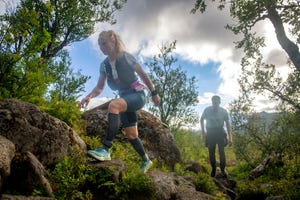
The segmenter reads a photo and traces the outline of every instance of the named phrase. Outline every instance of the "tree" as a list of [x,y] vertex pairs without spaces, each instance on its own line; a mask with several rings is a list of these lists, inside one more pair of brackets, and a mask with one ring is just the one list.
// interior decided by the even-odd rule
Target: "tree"
[[71,61],[69,55],[67,51],[63,50],[60,54],[60,58],[62,59],[53,63],[54,68],[53,75],[54,76],[56,81],[55,82],[52,86],[53,88],[50,92],[51,99],[55,99],[59,101],[68,101],[72,100],[74,101],[79,97],[80,93],[84,91],[84,85],[86,82],[90,77],[88,76],[83,76],[80,71],[74,72],[73,68],[69,67],[71,66]]
[[101,22],[106,22],[115,23],[114,16],[114,12],[121,9],[126,0],[105,1],[101,0],[59,0],[61,1],[53,0],[46,1],[40,0],[21,0],[15,10],[7,11],[4,15],[0,16],[0,56],[1,60],[0,65],[0,94],[1,98],[10,98],[12,97],[32,101],[32,97],[34,98],[43,97],[49,88],[48,86],[56,82],[55,78],[59,76],[53,76],[52,70],[57,71],[57,69],[50,68],[50,64],[64,47],[74,42],[83,40],[93,33],[95,24]]
[[197,89],[195,85],[196,81],[195,77],[187,78],[186,72],[182,71],[180,66],[178,67],[173,67],[173,64],[178,60],[172,56],[172,52],[176,47],[176,40],[170,44],[163,44],[158,55],[155,55],[150,63],[146,63],[150,70],[150,77],[152,80],[161,99],[161,104],[157,107],[150,103],[149,109],[153,114],[159,117],[162,122],[173,127],[173,128],[177,129],[183,126],[187,123],[192,123],[198,122],[198,117],[193,108],[192,108],[197,102],[198,94],[196,90]]
[[[286,108],[294,109],[300,111],[300,96],[299,91],[300,87],[299,83],[300,65],[300,54],[298,46],[300,42],[300,30],[299,26],[300,8],[300,1],[269,0],[243,0],[231,1],[219,0],[219,8],[222,9],[229,4],[230,8],[230,13],[233,18],[237,20],[237,25],[227,25],[227,28],[231,30],[236,34],[243,34],[244,37],[241,41],[237,42],[237,48],[243,48],[245,55],[242,59],[241,63],[242,67],[242,75],[239,80],[242,94],[249,98],[252,93],[264,94],[269,94],[269,97],[278,101],[278,104],[285,105]],[[291,61],[290,65],[294,65],[294,68],[289,75],[287,80],[282,79],[276,70],[276,66],[272,64],[267,64],[263,62],[264,58],[260,50],[265,46],[264,37],[256,36],[256,32],[253,31],[253,27],[259,22],[268,18],[274,26],[278,41],[289,57]],[[197,0],[195,6],[192,10],[193,14],[198,10],[204,13],[206,6],[206,0]],[[283,25],[289,25],[290,34],[295,38],[294,42],[288,38]]]
[[[264,44],[262,37],[256,37],[256,33],[252,29],[257,23],[266,19],[270,20],[274,27],[278,42],[287,54],[297,71],[300,72],[300,54],[298,46],[300,42],[300,2],[296,0],[288,0],[290,1],[282,0],[237,0],[233,1],[219,0],[219,8],[222,9],[228,4],[230,5],[230,14],[237,21],[237,25],[228,25],[226,26],[236,34],[243,34],[244,38],[236,44],[238,48],[244,48],[244,51],[248,57],[255,57],[255,55]],[[206,0],[196,0],[195,7],[190,11],[194,13],[198,10],[204,12],[206,8]],[[287,35],[284,25],[289,25],[289,29],[296,41],[292,41]]]
[[[245,161],[253,167],[257,162],[261,161],[267,156],[271,154],[279,154],[287,169],[285,175],[289,173],[296,174],[299,172],[299,145],[297,141],[299,140],[300,100],[300,55],[298,46],[300,42],[300,30],[299,26],[300,6],[300,1],[270,0],[241,0],[231,1],[219,0],[219,8],[222,9],[226,6],[230,5],[230,14],[238,24],[225,26],[236,34],[243,34],[242,40],[237,43],[237,48],[243,48],[245,55],[241,60],[242,74],[239,80],[241,91],[239,98],[232,103],[230,108],[232,119],[233,131],[235,139],[235,148],[238,158]],[[265,63],[261,48],[265,46],[264,37],[257,36],[253,28],[257,23],[268,18],[274,26],[278,42],[291,60],[287,63],[290,68],[290,72],[287,78],[283,79],[278,72],[276,65]],[[277,109],[278,113],[271,124],[267,124],[263,117],[258,114],[253,108],[253,94],[261,94],[277,102]],[[203,0],[197,0],[194,8],[192,12],[199,10],[204,13],[207,1]],[[294,40],[289,39],[284,28],[286,24],[289,26],[290,34]],[[295,172],[293,168],[297,168]]]

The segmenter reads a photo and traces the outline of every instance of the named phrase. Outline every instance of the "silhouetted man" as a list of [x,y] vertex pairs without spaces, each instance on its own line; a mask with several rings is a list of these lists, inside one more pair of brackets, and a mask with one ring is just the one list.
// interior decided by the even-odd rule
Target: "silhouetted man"
[[[220,166],[221,172],[224,176],[228,176],[225,171],[226,161],[224,148],[227,144],[227,135],[224,129],[224,123],[225,121],[228,135],[228,143],[230,147],[233,143],[232,141],[231,126],[229,121],[229,117],[228,113],[224,108],[220,107],[221,99],[220,97],[216,95],[212,97],[212,106],[206,107],[200,119],[202,134],[205,139],[206,146],[208,146],[210,163],[212,168],[211,177],[214,177],[216,173],[216,160],[215,153],[216,145],[218,145],[219,154],[220,158]],[[206,125],[204,129],[204,121],[206,121]]]

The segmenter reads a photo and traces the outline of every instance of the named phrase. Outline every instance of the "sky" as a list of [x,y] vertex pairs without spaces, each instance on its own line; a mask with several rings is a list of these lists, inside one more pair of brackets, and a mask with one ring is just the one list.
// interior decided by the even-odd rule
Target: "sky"
[[[234,35],[231,31],[224,28],[226,24],[233,24],[234,22],[230,16],[228,9],[220,11],[216,8],[216,3],[209,2],[206,12],[202,14],[199,12],[191,15],[190,10],[194,7],[195,0],[129,0],[121,10],[115,13],[116,25],[110,25],[106,23],[97,24],[95,28],[95,33],[83,41],[74,43],[67,47],[71,55],[72,67],[77,70],[80,70],[83,75],[91,76],[91,79],[86,83],[85,88],[86,92],[82,94],[81,98],[85,97],[93,88],[96,84],[99,76],[99,68],[100,64],[105,57],[101,52],[97,44],[98,34],[104,30],[113,30],[120,35],[125,45],[127,51],[133,54],[146,71],[148,70],[145,62],[150,59],[159,52],[159,47],[164,43],[177,41],[176,49],[173,54],[178,60],[173,67],[181,66],[182,70],[186,71],[189,77],[195,76],[197,80],[198,96],[197,112],[201,114],[206,106],[211,105],[211,99],[212,95],[217,95],[221,96],[222,100],[221,106],[227,109],[230,102],[237,98],[239,94],[239,86],[237,80],[240,75],[241,71],[240,61],[243,55],[242,51],[235,48],[234,42],[240,40],[241,36]],[[263,50],[265,57],[274,64],[276,64],[284,75],[286,73],[285,66],[286,55],[278,44],[272,24],[268,21],[264,21],[255,26],[255,30],[261,35],[266,36],[266,46]],[[263,96],[256,96],[255,107],[256,111],[273,111],[275,103],[269,101]],[[98,97],[92,100],[88,108],[96,106],[110,98],[115,97],[113,93],[107,86],[103,93]]]

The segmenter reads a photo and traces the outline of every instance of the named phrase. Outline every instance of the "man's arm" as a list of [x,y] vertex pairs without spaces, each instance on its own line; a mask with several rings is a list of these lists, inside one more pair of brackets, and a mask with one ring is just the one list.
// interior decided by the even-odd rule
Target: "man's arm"
[[204,127],[204,117],[202,116],[201,115],[200,122],[202,134],[203,137],[205,138],[207,134]]
[[228,141],[229,139],[228,143],[230,147],[231,146],[233,145],[232,134],[231,126],[229,120],[227,120],[225,121],[228,135]]

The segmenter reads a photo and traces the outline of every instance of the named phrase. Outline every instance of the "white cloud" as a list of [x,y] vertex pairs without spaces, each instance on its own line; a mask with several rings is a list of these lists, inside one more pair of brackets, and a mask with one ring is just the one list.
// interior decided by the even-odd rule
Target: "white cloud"
[[[224,105],[228,105],[228,103],[238,96],[239,87],[237,81],[241,71],[239,63],[242,55],[241,50],[235,49],[234,41],[238,41],[240,37],[235,35],[230,31],[224,28],[226,24],[232,24],[233,22],[229,14],[228,8],[222,11],[217,10],[216,3],[207,0],[208,6],[206,12],[202,14],[199,12],[191,15],[190,11],[194,6],[196,0],[138,0],[128,0],[123,9],[115,14],[118,23],[112,26],[106,23],[102,23],[96,26],[96,33],[88,37],[93,49],[101,55],[97,40],[99,32],[111,29],[115,30],[122,38],[128,51],[133,53],[137,53],[140,58],[151,57],[158,53],[158,47],[164,42],[171,42],[177,39],[177,45],[175,53],[182,59],[195,63],[199,63],[199,67],[210,62],[220,63],[218,72],[222,81],[217,91],[207,91],[199,99],[199,105],[201,106],[210,104],[210,98],[214,92],[218,94],[222,97]],[[266,55],[266,61],[281,66],[280,72],[284,78],[287,73],[285,66],[286,60],[286,55],[278,43],[274,29],[269,21],[265,21],[258,24],[255,29],[260,35],[267,35],[266,40],[266,46],[263,50],[264,55]],[[10,1],[0,1],[1,12],[4,7],[4,2],[10,2]]]
[[[207,12],[203,13],[190,14],[190,10],[194,7],[195,0],[180,0],[150,1],[142,0],[138,1],[129,0],[125,6],[116,16],[117,20],[117,24],[113,26],[105,24],[100,24],[96,29],[100,31],[104,29],[112,29],[121,35],[129,52],[138,53],[142,57],[151,57],[158,53],[158,47],[164,42],[171,42],[177,39],[177,46],[175,52],[182,59],[192,62],[197,62],[201,65],[211,62],[221,63],[219,67],[218,72],[222,81],[216,92],[222,97],[224,106],[228,106],[231,101],[238,97],[239,92],[239,88],[237,80],[241,74],[240,60],[242,55],[242,51],[235,48],[234,41],[238,41],[240,37],[235,35],[230,31],[224,28],[226,24],[232,24],[233,22],[229,14],[228,8],[222,11],[217,10],[215,3],[208,2]],[[286,62],[282,58],[284,53],[277,41],[275,33],[271,23],[267,21],[258,23],[255,28],[258,34],[266,36],[266,47],[263,52],[267,59],[277,65],[284,66]],[[199,97],[199,107],[209,105],[212,92],[207,91],[202,97]],[[258,107],[262,106],[260,97],[258,97]],[[95,38],[90,38],[95,41]]]

